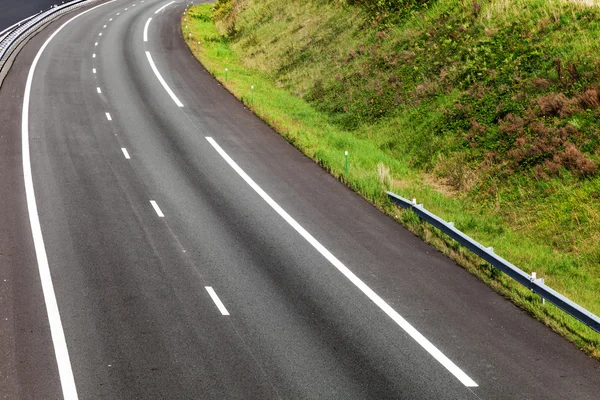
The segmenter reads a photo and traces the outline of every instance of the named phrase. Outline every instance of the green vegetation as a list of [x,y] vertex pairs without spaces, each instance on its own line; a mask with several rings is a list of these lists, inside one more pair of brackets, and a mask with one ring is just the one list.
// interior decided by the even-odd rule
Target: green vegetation
[[[386,189],[419,202],[527,272],[535,271],[547,284],[595,313],[600,314],[600,88],[600,9],[590,0],[376,0],[220,0],[214,5],[193,6],[182,22],[190,49],[223,85],[298,148],[359,193],[526,310],[594,356],[600,359],[600,336],[550,305],[542,306],[539,298],[472,256],[436,230],[420,223],[414,215],[394,208],[386,201]],[[345,150],[350,153],[350,170],[345,173]],[[196,40],[202,41],[201,52],[197,54]]]

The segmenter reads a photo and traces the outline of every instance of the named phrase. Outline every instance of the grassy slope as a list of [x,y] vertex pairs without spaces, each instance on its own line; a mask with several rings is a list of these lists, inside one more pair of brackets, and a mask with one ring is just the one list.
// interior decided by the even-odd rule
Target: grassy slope
[[[420,224],[412,215],[394,209],[387,204],[383,191],[388,188],[406,197],[416,197],[425,206],[528,272],[535,271],[551,286],[599,315],[600,311],[600,180],[595,165],[599,158],[598,105],[599,62],[597,58],[600,10],[565,1],[490,1],[474,7],[472,2],[440,0],[400,17],[366,13],[362,8],[335,1],[234,0],[222,3],[216,15],[220,31],[216,29],[210,4],[192,8],[185,21],[193,35],[190,48],[196,54],[198,38],[202,42],[201,61],[224,85],[291,142],[361,194],[398,219],[499,291],[595,356],[600,356],[600,336],[550,306],[541,307],[539,299],[472,257],[432,229]],[[350,152],[350,171],[344,171],[344,150]],[[250,86],[255,85],[253,102]]]

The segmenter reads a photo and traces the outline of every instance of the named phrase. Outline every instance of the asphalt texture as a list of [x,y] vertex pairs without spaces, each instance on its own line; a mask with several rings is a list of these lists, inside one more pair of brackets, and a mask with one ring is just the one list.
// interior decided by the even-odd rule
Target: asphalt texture
[[[491,399],[597,399],[600,383],[600,364],[532,318],[343,186],[263,123],[218,84],[191,55],[180,36],[179,19],[186,3],[176,2],[158,14],[153,13],[168,1],[120,0],[95,9],[70,23],[47,46],[34,75],[30,108],[30,144],[34,184],[43,235],[77,388],[80,399],[302,398]],[[0,188],[0,350],[1,392],[7,398],[61,399],[60,384],[38,276],[24,196],[20,147],[20,113],[27,70],[42,43],[73,14],[60,19],[32,39],[19,55],[0,92]],[[469,389],[419,345],[287,223],[225,162],[205,137],[211,136],[238,165],[303,227],[480,386]],[[157,79],[144,52],[150,52],[158,70],[185,107],[177,107]],[[230,315],[222,316],[206,289],[212,286]],[[142,41],[144,25],[151,16],[148,42]],[[149,201],[156,201],[165,217],[159,217]]]

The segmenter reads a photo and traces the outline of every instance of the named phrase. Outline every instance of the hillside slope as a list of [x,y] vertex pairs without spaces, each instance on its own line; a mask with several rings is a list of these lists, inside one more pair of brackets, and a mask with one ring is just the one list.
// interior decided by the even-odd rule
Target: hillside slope
[[[225,65],[231,69],[224,84],[303,151],[375,203],[385,208],[384,190],[389,189],[406,197],[415,197],[427,207],[523,269],[545,277],[548,284],[599,315],[600,311],[600,136],[600,9],[591,1],[544,0],[486,1],[416,0],[311,0],[220,0],[214,5],[191,9],[192,31],[205,43],[199,59],[223,82]],[[419,226],[408,216],[400,217],[418,233],[435,242],[463,265],[469,264],[481,278],[593,354],[600,354],[598,336],[549,307],[542,308],[534,298],[454,249],[454,245]],[[343,150],[351,151],[350,171],[344,171]],[[247,89],[256,83],[256,98]]]

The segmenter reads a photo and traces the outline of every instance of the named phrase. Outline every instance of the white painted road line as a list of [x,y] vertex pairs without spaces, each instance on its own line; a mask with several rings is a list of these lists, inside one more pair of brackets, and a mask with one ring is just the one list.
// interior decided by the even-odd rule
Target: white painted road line
[[108,25],[104,25],[103,28],[106,28],[107,26]]
[[99,87],[97,87],[97,93],[99,94],[103,93],[101,91],[101,88]]
[[161,218],[164,218],[164,215],[155,200],[150,200],[150,202],[158,216]]
[[32,83],[37,65],[46,47],[63,28],[77,18],[93,10],[116,1],[112,0],[82,12],[68,20],[55,31],[50,36],[41,47],[31,64],[27,78],[24,94],[22,112],[22,154],[23,172],[28,212],[42,289],[47,312],[52,341],[54,348],[63,396],[67,400],[77,400],[78,396],[63,328],[56,298],[37,208],[33,180],[30,155],[29,130],[29,111]]
[[152,20],[152,18],[149,18],[146,23],[144,28],[143,37],[143,41],[146,42],[148,41],[148,31],[149,25]]
[[96,54],[94,52],[93,57],[94,58],[96,58]]
[[105,114],[107,119],[110,121],[112,121],[112,119],[110,113],[106,112]]
[[93,68],[93,74],[96,74],[97,70],[96,72],[96,68]]
[[126,159],[130,159],[130,156],[126,148],[121,148],[122,151]]
[[155,11],[155,14],[157,14],[170,5],[176,2],[174,1],[172,1],[168,3],[161,7]]
[[159,81],[178,107],[184,107],[184,106],[179,100],[164,80],[156,67],[154,63],[151,55],[150,52],[146,51],[146,54],[151,67],[153,71],[157,77]]
[[112,18],[110,18],[109,21],[110,22],[114,19]]
[[95,46],[98,46],[98,42],[95,42]]
[[477,387],[478,385],[408,322],[359,278],[297,222],[249,177],[225,151],[218,145],[214,139],[210,137],[205,137],[209,142],[223,158],[257,194],[306,240],[349,280],[398,325],[451,373],[467,387]]
[[102,32],[101,33],[100,31],[99,36],[102,36]]
[[221,301],[212,287],[209,286],[205,287],[205,288],[214,302],[221,313],[221,314],[225,316],[229,316],[230,314],[229,313]]

